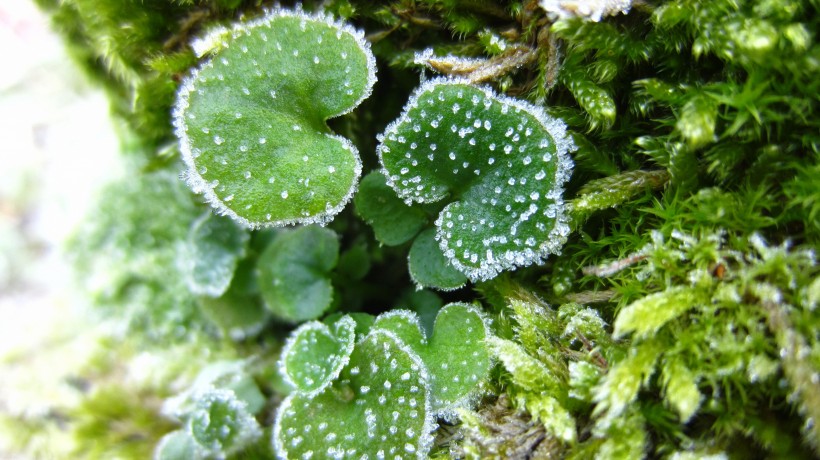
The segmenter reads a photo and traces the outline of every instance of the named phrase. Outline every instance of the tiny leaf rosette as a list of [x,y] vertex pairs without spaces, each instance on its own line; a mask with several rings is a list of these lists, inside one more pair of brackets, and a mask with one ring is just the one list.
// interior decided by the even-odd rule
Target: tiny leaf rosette
[[473,86],[462,80],[439,78],[427,81],[414,92],[400,117],[388,126],[377,149],[387,182],[404,201],[423,203],[449,201],[436,220],[436,237],[442,250],[453,266],[474,281],[491,279],[502,271],[542,262],[548,255],[559,252],[569,232],[568,220],[562,195],[564,184],[569,178],[573,166],[568,154],[576,148],[563,122],[546,114],[543,109],[525,102],[494,93],[490,88]]
[[174,121],[187,171],[187,181],[194,191],[201,193],[216,210],[251,228],[329,222],[352,197],[361,171],[361,162],[357,150],[349,140],[331,132],[325,121],[351,111],[368,96],[375,81],[375,59],[362,33],[321,13],[313,14],[276,8],[258,20],[236,25],[230,30],[220,29],[200,41],[203,54],[210,54],[210,58],[185,79],[180,87],[174,112]]
[[295,392],[283,401],[277,412],[273,430],[273,445],[279,459],[327,458],[386,458],[425,459],[432,445],[434,425],[431,414],[427,372],[420,360],[394,333],[383,330],[373,330],[357,344],[348,364],[342,371],[337,381],[316,395]]

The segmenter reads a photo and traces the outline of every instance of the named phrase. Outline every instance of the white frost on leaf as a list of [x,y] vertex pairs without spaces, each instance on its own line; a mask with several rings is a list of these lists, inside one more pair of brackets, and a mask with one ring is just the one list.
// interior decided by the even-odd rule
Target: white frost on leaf
[[598,22],[605,16],[611,16],[620,13],[627,14],[631,8],[632,0],[540,0],[539,5],[552,16],[558,19],[567,19],[577,17],[587,20]]

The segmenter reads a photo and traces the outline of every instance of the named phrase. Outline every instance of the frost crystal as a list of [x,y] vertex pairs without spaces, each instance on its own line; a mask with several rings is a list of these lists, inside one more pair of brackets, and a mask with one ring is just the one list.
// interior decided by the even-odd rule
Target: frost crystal
[[564,19],[576,17],[597,22],[598,22],[605,16],[610,16],[619,13],[627,14],[631,7],[631,0],[540,0],[539,5],[550,14],[560,19]]

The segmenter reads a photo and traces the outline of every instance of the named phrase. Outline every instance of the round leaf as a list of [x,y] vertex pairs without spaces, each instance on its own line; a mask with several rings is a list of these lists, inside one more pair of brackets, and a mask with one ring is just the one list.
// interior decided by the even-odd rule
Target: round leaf
[[277,236],[265,250],[258,260],[259,280],[259,287],[266,305],[273,314],[283,320],[295,323],[318,318],[331,304],[333,296],[333,289],[329,276],[331,271],[337,264],[339,252],[339,243],[333,231],[317,226],[310,226],[283,232]]
[[406,202],[448,202],[436,220],[436,236],[442,250],[454,266],[474,281],[490,279],[503,270],[542,262],[548,255],[559,251],[569,231],[562,195],[564,183],[568,180],[572,166],[568,153],[575,148],[563,122],[550,117],[540,108],[522,101],[498,95],[488,88],[477,88],[459,80],[435,79],[423,84],[411,97],[400,118],[390,124],[380,139],[378,151],[389,184]]
[[279,366],[286,381],[299,391],[306,394],[316,394],[332,383],[339,375],[342,369],[347,363],[353,350],[356,334],[356,323],[350,316],[344,316],[330,326],[317,321],[307,322],[292,332],[283,350]]
[[187,182],[219,211],[250,227],[275,226],[297,223],[325,223],[340,211],[352,195],[361,170],[361,161],[351,141],[331,133],[324,120],[349,112],[368,96],[375,81],[375,60],[362,33],[326,16],[275,9],[260,19],[236,26],[230,31],[221,30],[200,41],[213,55],[181,84],[174,113],[175,124],[187,170]]

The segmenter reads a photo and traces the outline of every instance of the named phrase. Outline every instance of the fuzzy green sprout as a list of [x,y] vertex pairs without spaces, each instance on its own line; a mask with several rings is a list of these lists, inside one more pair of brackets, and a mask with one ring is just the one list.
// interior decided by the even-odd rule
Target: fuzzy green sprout
[[208,55],[208,59],[185,80],[180,88],[173,119],[187,170],[187,181],[193,190],[203,194],[216,210],[251,228],[302,223],[326,223],[343,208],[353,195],[361,170],[361,161],[354,145],[347,139],[332,133],[325,123],[326,119],[350,112],[368,96],[375,81],[375,60],[362,33],[323,14],[312,14],[275,8],[259,19],[234,26],[231,30],[219,29],[196,43],[200,55]]

